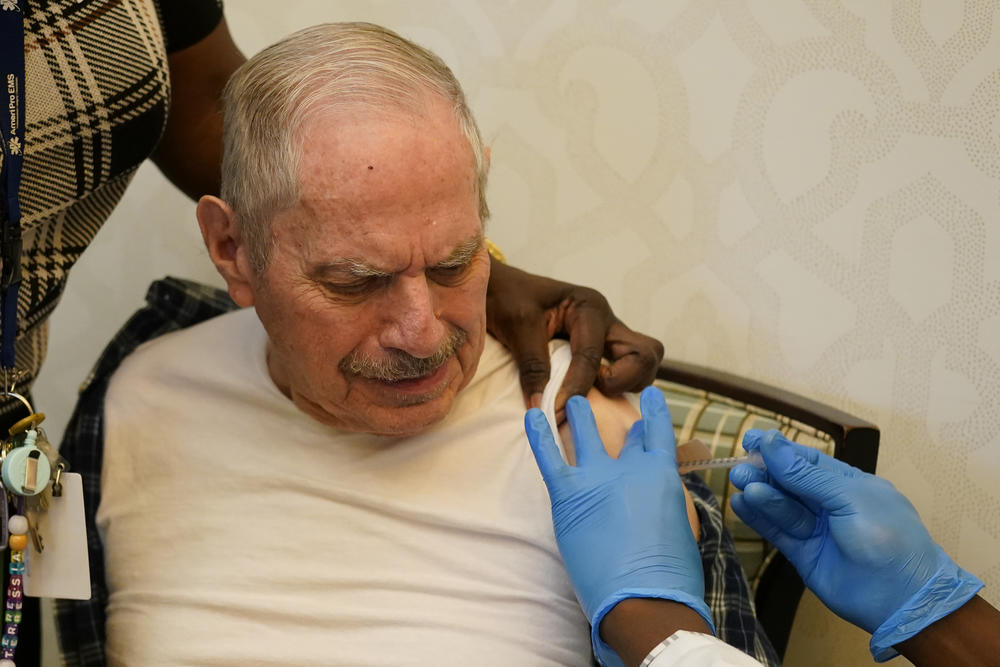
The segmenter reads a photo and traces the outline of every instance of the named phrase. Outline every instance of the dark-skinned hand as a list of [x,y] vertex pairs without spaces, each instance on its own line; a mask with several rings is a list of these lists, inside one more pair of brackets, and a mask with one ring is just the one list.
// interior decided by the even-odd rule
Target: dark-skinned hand
[[[631,330],[615,316],[606,299],[595,290],[527,273],[493,259],[487,295],[487,327],[490,333],[510,350],[519,368],[520,380],[528,407],[539,407],[542,392],[550,376],[548,341],[555,337],[569,338],[573,358],[556,401],[557,416],[562,421],[566,401],[573,395],[585,395],[593,385],[606,395],[613,396],[630,391],[639,391],[653,381],[664,351],[663,345],[656,339]],[[611,362],[602,365],[602,357]]]

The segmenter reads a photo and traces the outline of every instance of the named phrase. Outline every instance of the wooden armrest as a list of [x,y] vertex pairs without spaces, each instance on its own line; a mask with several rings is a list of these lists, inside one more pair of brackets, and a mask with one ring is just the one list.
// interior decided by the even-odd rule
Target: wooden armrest
[[827,405],[783,389],[719,370],[675,360],[664,360],[656,374],[659,379],[680,384],[715,394],[764,409],[796,420],[830,435],[834,443],[834,457],[868,472],[874,473],[878,454],[879,431],[874,424]]

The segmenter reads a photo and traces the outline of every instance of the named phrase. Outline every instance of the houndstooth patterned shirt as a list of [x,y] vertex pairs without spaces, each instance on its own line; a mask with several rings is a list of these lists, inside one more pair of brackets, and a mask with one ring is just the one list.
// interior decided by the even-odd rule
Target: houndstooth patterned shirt
[[[28,373],[17,385],[21,393],[28,391],[44,359],[47,342],[47,322],[64,289],[68,272],[116,206],[139,164],[154,150],[165,124],[169,102],[168,52],[180,50],[199,41],[220,23],[223,8],[217,0],[19,0],[25,11],[26,125],[25,152],[20,195],[23,237],[22,276],[18,304],[17,366]],[[0,405],[0,415],[16,406],[16,400]]]

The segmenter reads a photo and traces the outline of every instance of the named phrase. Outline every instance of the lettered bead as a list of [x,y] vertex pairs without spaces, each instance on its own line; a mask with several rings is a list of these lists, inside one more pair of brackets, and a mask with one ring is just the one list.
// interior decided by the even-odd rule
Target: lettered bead
[[22,551],[27,547],[28,540],[26,535],[22,534],[12,534],[9,538],[9,546],[11,550]]
[[25,516],[19,514],[15,514],[9,518],[8,527],[10,534],[15,535],[25,535],[28,531],[28,522]]

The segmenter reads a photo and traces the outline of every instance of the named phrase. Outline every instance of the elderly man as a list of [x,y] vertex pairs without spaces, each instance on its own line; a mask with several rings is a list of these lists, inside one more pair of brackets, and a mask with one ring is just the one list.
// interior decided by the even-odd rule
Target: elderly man
[[[589,630],[572,592],[553,537],[545,490],[521,430],[523,408],[517,371],[505,348],[486,334],[485,295],[490,266],[483,234],[488,157],[458,83],[440,58],[384,29],[366,24],[338,24],[306,29],[261,52],[235,74],[225,92],[226,141],[222,197],[203,197],[196,210],[208,251],[241,310],[157,339],[130,356],[113,377],[105,400],[104,471],[98,522],[104,543],[108,576],[107,657],[113,664],[586,664],[590,658]],[[621,405],[608,402],[596,409],[619,445],[623,438]]]

